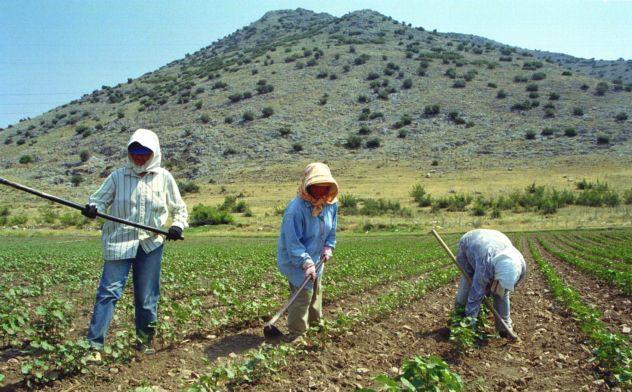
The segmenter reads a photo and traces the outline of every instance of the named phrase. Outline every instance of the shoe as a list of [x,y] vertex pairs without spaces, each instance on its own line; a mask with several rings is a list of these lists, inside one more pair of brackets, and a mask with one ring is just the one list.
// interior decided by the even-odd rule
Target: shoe
[[92,350],[88,352],[85,356],[86,362],[91,363],[98,363],[102,362],[102,359],[101,352],[97,350],[93,349]]
[[[517,340],[517,337],[512,336],[507,330],[501,330],[503,331],[499,331],[499,333],[500,337],[505,339],[512,340]],[[515,333],[515,331],[512,331],[514,336],[515,335],[517,336]]]

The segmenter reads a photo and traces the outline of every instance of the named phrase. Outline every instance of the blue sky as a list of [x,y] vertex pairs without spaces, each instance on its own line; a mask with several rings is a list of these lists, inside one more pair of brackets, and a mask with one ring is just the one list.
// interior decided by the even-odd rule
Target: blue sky
[[200,48],[256,20],[269,10],[303,8],[339,16],[354,10],[370,8],[399,20],[443,32],[455,32],[480,35],[504,43],[526,48],[561,52],[581,57],[603,59],[632,58],[632,0],[507,0],[503,1],[469,0],[388,1],[368,0],[361,1],[327,0],[284,1],[280,0],[181,1],[89,0],[0,0],[0,127],[17,122],[20,118],[37,115],[105,85],[114,85],[153,70]]

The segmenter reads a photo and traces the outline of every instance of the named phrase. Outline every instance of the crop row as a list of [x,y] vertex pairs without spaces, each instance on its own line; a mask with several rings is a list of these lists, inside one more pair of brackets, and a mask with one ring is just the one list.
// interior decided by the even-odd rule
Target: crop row
[[585,234],[581,235],[567,236],[564,237],[574,240],[575,243],[584,250],[597,256],[601,256],[617,261],[628,264],[632,264],[632,240],[623,238],[615,239],[601,235],[590,236]]
[[545,250],[552,255],[565,262],[574,266],[587,273],[595,276],[610,284],[612,284],[619,288],[626,294],[632,294],[632,274],[625,272],[608,268],[598,264],[588,262],[578,257],[566,253],[562,250],[551,243],[544,240],[542,236],[538,236],[538,241]]
[[607,253],[599,251],[605,250],[604,248],[590,247],[571,241],[573,240],[559,235],[555,235],[551,237],[559,248],[572,255],[593,263],[605,266],[613,269],[620,270],[624,272],[632,273],[632,265],[612,260],[611,258],[600,255],[597,253]]
[[599,312],[583,302],[580,295],[571,287],[566,284],[547,260],[543,258],[532,239],[527,238],[528,246],[535,261],[547,280],[554,295],[577,320],[581,328],[582,332],[586,334],[593,347],[593,360],[597,365],[598,369],[612,384],[620,384],[624,387],[632,387],[632,351],[627,339],[618,334],[612,334],[601,320]]

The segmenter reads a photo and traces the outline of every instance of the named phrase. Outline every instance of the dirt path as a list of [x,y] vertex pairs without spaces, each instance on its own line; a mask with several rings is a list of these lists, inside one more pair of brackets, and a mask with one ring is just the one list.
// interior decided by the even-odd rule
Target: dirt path
[[535,238],[532,238],[533,243],[537,246],[542,256],[552,264],[558,274],[571,286],[579,293],[584,301],[603,312],[602,321],[604,321],[612,332],[622,332],[624,327],[632,327],[632,299],[628,296],[622,293],[616,286],[608,284],[597,278],[589,275],[549,253],[541,246]]
[[550,391],[557,390],[599,390],[594,382],[588,361],[590,357],[589,349],[581,344],[582,335],[569,315],[556,305],[546,286],[543,276],[531,267],[531,272],[521,289],[512,299],[513,317],[517,330],[523,339],[521,343],[509,344],[501,339],[492,339],[489,344],[462,358],[456,356],[448,339],[446,326],[456,287],[455,283],[429,293],[422,301],[405,308],[381,322],[363,326],[348,336],[323,350],[298,358],[280,373],[251,386],[241,386],[239,390],[275,391],[280,390],[297,391],[318,390],[326,391],[349,390],[372,384],[372,378],[382,372],[393,375],[404,359],[417,355],[436,354],[448,361],[453,369],[459,373],[469,385],[479,385],[493,391],[512,390]]

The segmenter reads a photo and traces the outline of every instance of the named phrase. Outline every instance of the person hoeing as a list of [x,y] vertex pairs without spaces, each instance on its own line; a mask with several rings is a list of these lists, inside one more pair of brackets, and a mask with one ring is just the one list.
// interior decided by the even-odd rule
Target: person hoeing
[[[160,274],[164,240],[162,236],[107,220],[102,227],[102,243],[105,259],[101,278],[97,291],[93,314],[89,326],[87,339],[95,349],[102,349],[117,301],[121,297],[131,268],[133,276],[136,333],[139,341],[139,349],[146,354],[153,354],[152,340],[154,333],[154,324],[157,319],[157,308],[160,292]],[[161,153],[158,136],[148,129],[137,129],[127,144],[128,164],[111,173],[102,185],[91,197],[81,214],[94,219],[98,211],[131,221],[158,228],[163,227],[170,215],[173,222],[166,237],[169,241],[181,239],[183,229],[187,227],[187,210],[173,176],[161,166]]]

